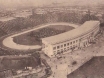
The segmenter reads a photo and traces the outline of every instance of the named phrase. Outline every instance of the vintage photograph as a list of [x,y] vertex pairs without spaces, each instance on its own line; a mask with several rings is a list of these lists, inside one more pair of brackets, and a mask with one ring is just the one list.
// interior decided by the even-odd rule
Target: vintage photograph
[[104,0],[0,0],[0,78],[104,78],[104,30]]

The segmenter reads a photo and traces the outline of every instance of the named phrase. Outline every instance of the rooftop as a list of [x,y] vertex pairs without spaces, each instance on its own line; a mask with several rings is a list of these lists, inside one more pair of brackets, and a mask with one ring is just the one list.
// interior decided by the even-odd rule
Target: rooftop
[[84,24],[77,28],[67,32],[57,35],[49,37],[43,38],[41,39],[44,41],[48,42],[49,44],[53,44],[66,41],[67,40],[69,40],[81,35],[86,33],[100,23],[98,22],[100,21],[86,21]]

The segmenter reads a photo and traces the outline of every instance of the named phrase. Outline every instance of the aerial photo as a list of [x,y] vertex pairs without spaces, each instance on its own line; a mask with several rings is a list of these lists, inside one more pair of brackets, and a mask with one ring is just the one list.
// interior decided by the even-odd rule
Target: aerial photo
[[104,0],[0,0],[0,78],[104,78]]

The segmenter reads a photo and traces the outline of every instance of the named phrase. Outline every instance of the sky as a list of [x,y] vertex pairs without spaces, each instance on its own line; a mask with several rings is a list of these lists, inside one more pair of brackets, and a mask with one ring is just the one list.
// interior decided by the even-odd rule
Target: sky
[[104,1],[104,0],[0,0],[0,7],[9,7],[22,6],[36,6],[49,5],[53,3],[60,3],[64,5],[66,4],[70,5],[74,4],[72,5],[76,4],[83,5],[88,4],[92,4],[103,3]]

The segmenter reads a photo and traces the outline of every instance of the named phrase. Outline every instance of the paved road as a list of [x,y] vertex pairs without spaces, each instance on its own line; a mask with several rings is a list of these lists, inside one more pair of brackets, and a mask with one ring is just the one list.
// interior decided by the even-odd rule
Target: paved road
[[34,28],[27,31],[22,32],[8,37],[4,39],[2,43],[3,43],[3,45],[9,48],[21,50],[25,50],[32,49],[38,49],[42,47],[39,45],[24,45],[18,44],[14,42],[13,41],[13,37],[21,35],[32,31],[46,27],[52,25],[68,25],[73,27],[76,28],[79,26],[77,25],[66,23],[62,23],[64,22],[60,23],[55,23],[43,25],[38,27],[39,28]]

